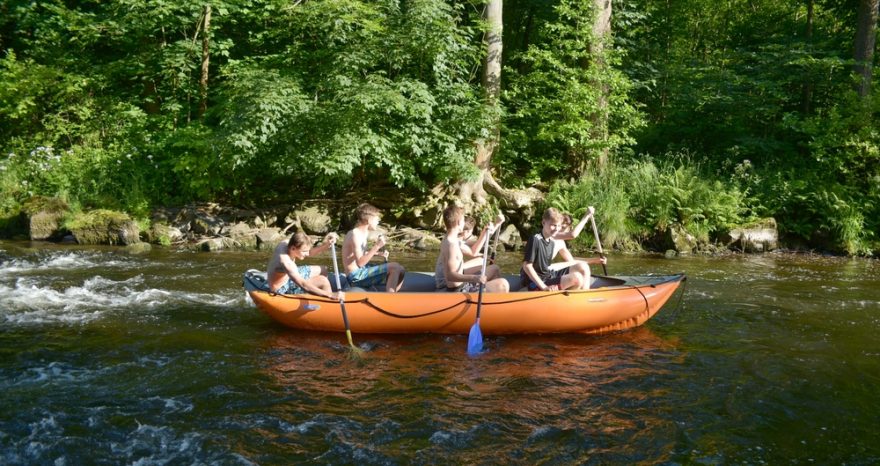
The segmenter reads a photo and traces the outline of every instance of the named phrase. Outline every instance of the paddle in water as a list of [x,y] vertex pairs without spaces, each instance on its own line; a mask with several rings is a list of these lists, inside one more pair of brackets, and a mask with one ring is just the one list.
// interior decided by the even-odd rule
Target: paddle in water
[[[483,295],[485,284],[480,280],[476,316],[475,322],[471,328],[469,334],[467,351],[469,355],[479,354],[483,349],[483,340],[480,325],[480,318]],[[481,272],[481,277],[485,276],[488,258],[488,252],[490,240],[487,236],[485,242],[483,249],[483,258]]]
[[[592,215],[590,218],[598,250],[601,258],[605,258],[599,236],[598,231],[595,220],[595,215]],[[605,263],[602,262],[603,274],[607,276],[608,275],[607,270]]]
[[[362,356],[363,350],[354,345],[351,333],[350,326],[345,306],[344,298],[340,297],[339,301],[347,339],[349,343],[351,351],[351,356]],[[336,253],[334,244],[331,248],[331,252],[333,263],[337,292],[341,292],[342,290],[339,276]]]

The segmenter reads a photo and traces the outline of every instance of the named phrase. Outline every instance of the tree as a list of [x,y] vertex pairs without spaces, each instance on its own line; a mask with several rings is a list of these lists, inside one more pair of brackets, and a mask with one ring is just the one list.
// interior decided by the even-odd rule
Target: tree
[[870,93],[873,67],[873,61],[876,38],[876,31],[879,0],[858,0],[858,6],[854,53],[854,71],[858,77],[856,89],[860,97],[866,98]]
[[211,4],[205,4],[201,30],[202,38],[202,52],[201,73],[199,82],[200,94],[199,117],[202,117],[207,109],[208,91],[209,66],[210,56],[210,45],[209,40],[210,36]]
[[629,98],[629,80],[619,71],[620,53],[605,44],[610,42],[610,2],[600,1],[601,10],[592,2],[564,0],[555,5],[555,18],[541,26],[541,42],[534,42],[518,59],[525,63],[526,73],[512,71],[507,96],[510,117],[507,126],[517,139],[525,140],[523,166],[532,172],[524,175],[537,178],[556,177],[564,174],[578,176],[592,163],[602,164],[609,154],[622,149],[633,142],[632,131],[641,124],[640,114]]
[[474,203],[479,205],[486,203],[486,194],[483,185],[490,168],[491,160],[500,139],[500,100],[503,44],[503,0],[489,0],[484,7],[483,18],[486,24],[486,30],[483,36],[483,41],[485,49],[485,57],[483,62],[481,83],[484,95],[484,103],[487,114],[491,115],[488,124],[474,143],[475,149],[474,165],[477,173],[472,179],[466,179],[459,182],[457,195],[460,200],[467,205]]

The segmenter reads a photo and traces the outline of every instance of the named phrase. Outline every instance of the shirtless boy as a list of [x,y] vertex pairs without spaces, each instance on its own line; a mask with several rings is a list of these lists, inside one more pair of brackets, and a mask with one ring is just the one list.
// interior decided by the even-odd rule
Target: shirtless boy
[[562,240],[555,242],[553,256],[560,256],[564,261],[551,264],[550,268],[556,270],[571,266],[577,261],[583,262],[587,265],[592,264],[604,264],[601,258],[585,259],[575,259],[568,248],[566,241],[577,238],[589,220],[593,217],[595,210],[593,206],[589,206],[585,215],[576,226],[572,229],[572,217],[567,214],[562,214],[563,221],[562,226],[552,237],[556,240]]
[[[399,291],[403,283],[405,268],[397,262],[388,262],[372,265],[368,263],[386,244],[384,236],[380,235],[375,243],[371,248],[367,248],[367,242],[370,232],[377,230],[381,212],[375,207],[364,202],[356,208],[357,224],[345,237],[342,249],[342,255],[343,267],[352,286],[368,289],[374,286],[385,285],[387,292],[394,292]],[[387,258],[387,250],[383,255]]]
[[297,266],[296,262],[310,256],[312,252],[318,254],[334,246],[338,236],[335,232],[326,235],[322,244],[312,249],[312,239],[304,233],[300,232],[293,234],[290,239],[283,241],[275,248],[267,266],[267,279],[271,292],[279,294],[299,294],[308,293],[336,300],[344,299],[344,292],[333,293],[325,267],[304,265]]
[[475,256],[480,253],[480,249],[489,236],[503,222],[503,218],[495,224],[491,224],[485,228],[473,245],[468,245],[461,237],[462,231],[466,226],[462,207],[450,206],[444,210],[443,219],[446,230],[446,234],[441,244],[441,250],[435,268],[435,280],[438,290],[456,292],[478,292],[480,284],[486,285],[486,292],[506,292],[510,289],[507,280],[501,278],[500,268],[496,265],[487,266],[486,275],[480,275],[482,268],[482,260],[478,264],[464,263],[464,255]]

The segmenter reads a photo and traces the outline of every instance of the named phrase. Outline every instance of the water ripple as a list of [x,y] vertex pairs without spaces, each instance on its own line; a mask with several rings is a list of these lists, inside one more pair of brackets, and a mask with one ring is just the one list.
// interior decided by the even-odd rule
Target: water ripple
[[174,305],[201,305],[233,308],[243,302],[243,294],[232,292],[221,294],[182,292],[148,287],[142,274],[125,280],[112,280],[98,275],[87,279],[82,283],[57,290],[50,281],[45,283],[30,277],[18,277],[12,286],[0,285],[0,318],[8,324],[18,325],[60,323],[87,323],[101,318],[107,313],[133,309],[142,310]]

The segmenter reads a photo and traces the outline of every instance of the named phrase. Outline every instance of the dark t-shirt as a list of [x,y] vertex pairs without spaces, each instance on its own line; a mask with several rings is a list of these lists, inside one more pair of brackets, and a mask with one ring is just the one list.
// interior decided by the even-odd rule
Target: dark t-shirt
[[554,241],[552,239],[545,239],[540,231],[528,239],[525,250],[524,262],[531,262],[536,273],[543,281],[551,276],[549,267],[553,258],[554,246]]

